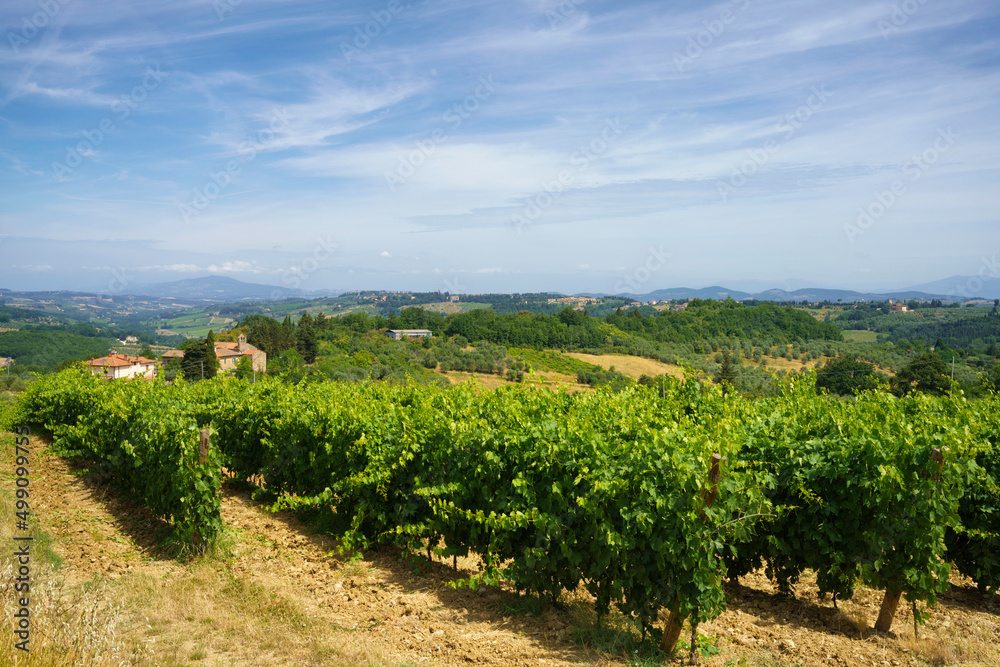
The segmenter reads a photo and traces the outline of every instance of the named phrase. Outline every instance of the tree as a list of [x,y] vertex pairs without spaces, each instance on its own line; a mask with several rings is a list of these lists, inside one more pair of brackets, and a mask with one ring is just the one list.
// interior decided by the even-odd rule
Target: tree
[[299,321],[295,336],[295,348],[307,364],[312,364],[315,360],[319,351],[316,328],[313,320],[309,313],[303,313]]
[[139,351],[138,356],[145,358],[151,359],[155,359],[155,354],[150,346],[147,344]]
[[285,348],[281,348],[281,325],[272,318],[263,315],[255,314],[247,317],[243,322],[241,326],[246,332],[248,343],[263,351],[270,356],[276,356]]
[[218,364],[214,348],[214,337],[211,331],[206,339],[191,339],[181,344],[180,349],[184,351],[184,356],[180,365],[181,370],[185,379],[196,380],[211,378],[215,377],[218,369]]
[[205,378],[205,353],[206,349],[203,339],[191,339],[180,344],[180,349],[184,352],[184,356],[181,362],[181,370],[184,378],[193,381],[199,380]]
[[205,340],[205,367],[204,378],[209,379],[216,377],[218,367],[218,361],[215,349],[215,341],[213,332],[210,328]]
[[727,394],[729,390],[733,389],[738,376],[736,370],[729,353],[726,353],[723,357],[720,368],[714,379],[714,383],[722,385],[723,393]]
[[[164,366],[164,379],[168,381],[172,381],[176,379],[184,379],[183,363],[183,359],[178,357],[173,357],[168,360]],[[200,375],[196,376],[200,378]]]
[[280,346],[278,351],[282,351],[291,349],[295,347],[295,326],[291,319],[290,315],[286,315],[280,326]]
[[269,358],[268,371],[270,374],[277,375],[283,379],[293,384],[297,384],[305,374],[305,369],[303,369],[303,360],[296,350],[290,349],[284,351],[273,360],[273,363]]
[[901,369],[891,383],[893,393],[899,396],[904,396],[914,392],[931,393],[937,395],[944,395],[950,392],[952,385],[947,364],[935,353],[926,353],[917,357]]
[[852,395],[860,391],[875,389],[879,383],[879,378],[872,364],[858,360],[852,357],[840,357],[842,358],[828,360],[824,366],[818,371],[816,385],[817,391],[826,390],[833,394],[844,395]]
[[235,376],[241,379],[251,379],[254,375],[251,358],[246,355],[242,355],[236,365]]

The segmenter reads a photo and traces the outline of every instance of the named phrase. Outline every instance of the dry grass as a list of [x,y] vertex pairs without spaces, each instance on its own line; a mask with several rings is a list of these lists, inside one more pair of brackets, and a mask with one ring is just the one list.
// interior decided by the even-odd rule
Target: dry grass
[[965,626],[959,631],[949,625],[945,627],[929,628],[925,627],[920,629],[919,638],[915,638],[911,629],[898,629],[900,647],[933,667],[960,664],[985,665],[996,665],[1000,659],[1000,648],[997,644],[996,631],[980,625]]
[[471,382],[481,385],[487,389],[495,389],[499,387],[511,384],[498,375],[467,372],[461,371],[438,371],[443,375],[453,384],[461,384]]
[[[124,610],[120,602],[109,597],[105,586],[95,585],[67,589],[52,566],[60,561],[51,550],[49,537],[32,525],[30,547],[30,591],[15,590],[17,570],[12,556],[16,509],[11,475],[5,473],[0,491],[0,543],[3,547],[3,558],[0,562],[0,607],[3,611],[1,622],[3,639],[0,643],[0,665],[30,665],[44,667],[69,665],[92,665],[96,667],[131,664],[127,648],[121,637],[121,622]],[[29,601],[29,653],[15,648],[14,631],[18,628],[13,613],[20,607],[19,600],[26,596]],[[4,473],[11,470],[12,437],[6,434],[2,441]]]
[[66,665],[82,665],[105,667],[134,664],[136,657],[122,635],[122,621],[125,611],[122,603],[109,596],[106,586],[99,584],[67,590],[49,566],[33,568],[29,607],[31,616],[29,654],[17,649],[11,639],[14,629],[13,611],[16,607],[18,594],[13,589],[14,568],[8,564],[0,572],[0,598],[4,612],[4,641],[0,643],[0,665],[29,665],[41,667],[60,667]]
[[[258,583],[233,567],[233,551],[254,551],[236,531],[230,531],[228,548],[164,568],[164,562],[132,560],[132,569],[120,576],[98,573],[81,582],[53,551],[62,547],[36,526],[31,545],[30,652],[26,653],[14,647],[15,611],[24,592],[15,591],[16,567],[10,555],[16,523],[13,489],[11,435],[5,435],[0,445],[0,545],[4,545],[0,566],[0,665],[51,667],[82,665],[97,667],[183,665],[343,665],[347,667],[399,664],[367,637],[338,627],[318,611],[302,590],[286,587],[280,582]],[[44,474],[39,452],[33,452],[30,468],[35,476]],[[35,515],[47,512],[42,496],[34,496]],[[93,540],[104,540],[98,533]]]
[[684,371],[681,367],[646,358],[622,355],[595,355],[580,353],[566,352],[567,356],[608,369],[613,367],[624,375],[637,380],[643,375],[656,376],[668,374],[681,379],[684,379]]
[[[179,577],[160,578],[146,574],[137,574],[115,581],[111,587],[126,609],[132,610],[131,626],[125,635],[135,654],[143,656],[143,660],[134,664],[161,665],[343,665],[347,667],[393,665],[397,662],[365,637],[335,625],[295,588],[264,585],[233,569],[232,562],[217,560],[209,556],[190,562]],[[245,544],[236,549],[251,548]]]

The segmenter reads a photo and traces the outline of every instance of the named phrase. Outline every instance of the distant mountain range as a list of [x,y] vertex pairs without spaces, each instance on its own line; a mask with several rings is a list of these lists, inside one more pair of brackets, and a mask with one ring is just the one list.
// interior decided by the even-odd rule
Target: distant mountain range
[[[864,293],[848,290],[817,288],[806,288],[790,291],[779,289],[771,289],[753,293],[716,286],[695,289],[682,287],[656,290],[645,294],[627,293],[617,294],[645,302],[676,299],[714,299],[723,300],[730,297],[736,300],[756,299],[761,301],[798,302],[805,300],[811,302],[823,302],[883,301],[890,299],[901,301],[913,299],[958,301],[977,298],[990,300],[1000,298],[1000,279],[980,278],[969,276],[954,276],[947,279],[897,290]],[[600,293],[582,293],[577,296],[603,297],[611,295]]]
[[[938,299],[952,301],[978,298],[991,300],[1000,298],[1000,278],[983,278],[972,276],[953,276],[946,279],[900,289],[865,293],[848,290],[821,288],[806,288],[789,291],[775,288],[757,292],[740,291],[716,285],[697,289],[684,287],[660,289],[643,294],[633,293],[610,294],[587,292],[574,295],[593,297],[624,296],[644,302],[694,298],[723,300],[727,298],[738,300],[754,299],[779,302],[822,301],[839,302],[926,299]],[[204,277],[138,286],[127,291],[129,295],[183,300],[187,299],[218,303],[291,298],[312,298],[341,295],[342,291],[325,290],[316,292],[248,282],[222,276]]]
[[229,277],[219,276],[208,276],[201,278],[185,279],[176,281],[139,286],[127,292],[133,295],[163,298],[194,299],[206,300],[221,303],[251,300],[276,299],[294,297],[302,297],[307,294],[303,290],[286,288],[277,286],[243,282]]
[[[699,298],[723,300],[727,298],[738,300],[754,299],[779,302],[822,301],[839,302],[925,299],[962,300],[970,298],[1000,299],[1000,279],[984,279],[968,276],[953,276],[946,279],[902,289],[876,292],[860,292],[848,290],[821,288],[806,288],[789,291],[781,289],[771,289],[753,293],[715,285],[697,289],[682,287],[660,289],[644,294],[629,293],[620,295],[643,301]],[[341,292],[329,291],[313,293],[283,287],[245,282],[224,276],[208,276],[143,286],[134,290],[133,294],[167,298],[210,300],[217,303],[267,299],[302,298],[337,295]],[[583,293],[576,296],[602,297],[611,295],[598,293]]]
[[934,293],[955,295],[951,298],[971,298],[996,299],[1000,298],[1000,277],[978,276],[960,276],[956,275],[945,279],[914,286],[907,289]]

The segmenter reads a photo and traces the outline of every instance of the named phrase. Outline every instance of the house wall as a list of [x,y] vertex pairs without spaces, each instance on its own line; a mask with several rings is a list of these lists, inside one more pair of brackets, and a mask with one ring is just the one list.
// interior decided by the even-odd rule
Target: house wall
[[266,372],[266,353],[260,350],[257,350],[251,354],[251,362],[253,370],[258,373],[262,373]]
[[135,364],[129,369],[132,377],[155,378],[156,372],[156,364]]

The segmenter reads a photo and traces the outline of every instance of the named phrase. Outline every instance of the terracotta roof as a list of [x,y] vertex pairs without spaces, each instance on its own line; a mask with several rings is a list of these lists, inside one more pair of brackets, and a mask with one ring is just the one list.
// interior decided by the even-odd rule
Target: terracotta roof
[[131,363],[124,358],[117,355],[109,355],[104,357],[99,358],[88,361],[87,364],[95,367],[102,367],[106,366],[111,367],[123,367],[131,366]]
[[233,342],[215,342],[216,349],[223,348],[232,349],[236,349],[239,343]]
[[172,349],[164,352],[161,356],[161,358],[184,358],[184,351],[176,349]]
[[126,355],[112,354],[107,355],[107,356],[88,361],[88,365],[96,367],[123,367],[130,366],[134,364],[155,364],[156,360],[147,359],[143,357],[131,357]]

